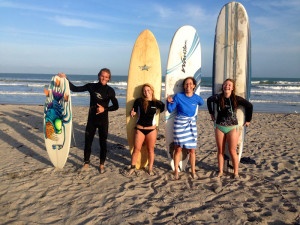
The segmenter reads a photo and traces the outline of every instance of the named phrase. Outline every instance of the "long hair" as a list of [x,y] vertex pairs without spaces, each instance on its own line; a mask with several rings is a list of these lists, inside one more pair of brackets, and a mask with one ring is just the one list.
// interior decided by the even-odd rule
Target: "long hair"
[[142,91],[143,107],[145,112],[146,112],[148,105],[149,104],[147,99],[146,98],[144,94],[144,89],[145,87],[149,87],[152,91],[152,101],[156,101],[154,92],[154,88],[151,84],[147,83],[145,83],[142,87]]
[[222,92],[220,96],[221,97],[220,99],[220,103],[221,109],[224,109],[225,105],[225,97],[224,93],[223,86],[225,83],[225,82],[229,81],[233,83],[233,88],[232,92],[230,96],[230,99],[232,103],[233,107],[233,108],[235,111],[238,105],[237,103],[235,91],[236,87],[235,80],[229,78],[225,80],[222,85]]

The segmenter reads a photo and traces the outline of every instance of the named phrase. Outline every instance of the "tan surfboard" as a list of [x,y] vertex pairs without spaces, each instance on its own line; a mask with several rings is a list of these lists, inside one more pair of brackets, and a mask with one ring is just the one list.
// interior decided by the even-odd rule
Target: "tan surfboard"
[[[129,67],[128,76],[127,86],[126,109],[126,120],[127,136],[129,148],[131,154],[133,153],[135,132],[136,121],[138,116],[135,116],[133,119],[130,115],[130,111],[132,110],[134,100],[142,96],[142,85],[146,83],[150,83],[154,88],[155,94],[155,98],[161,100],[161,84],[162,80],[161,65],[160,53],[158,45],[156,39],[153,34],[150,30],[145,30],[141,32],[136,41],[133,48]],[[143,145],[139,158],[136,165],[136,169],[141,169],[147,166],[148,162],[148,154],[147,149],[145,145]],[[156,115],[156,124],[159,125],[159,111]]]

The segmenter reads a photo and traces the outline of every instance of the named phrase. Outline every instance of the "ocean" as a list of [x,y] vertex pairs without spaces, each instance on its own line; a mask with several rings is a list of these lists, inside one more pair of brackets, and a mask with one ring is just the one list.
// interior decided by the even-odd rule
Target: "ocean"
[[[251,88],[250,101],[254,106],[254,112],[283,113],[300,113],[300,78],[268,78],[254,77],[251,81]],[[45,98],[43,90],[49,83],[53,74],[31,74],[9,73],[0,73],[0,104],[11,104],[42,105],[44,104]],[[126,100],[127,76],[113,75],[109,85],[114,88],[120,107],[125,107]],[[73,84],[80,86],[90,82],[97,82],[97,75],[67,75]],[[89,106],[89,92],[83,92],[81,93],[72,93],[72,102],[74,106]],[[201,96],[205,101],[212,93],[212,77],[202,77],[201,86]],[[162,95],[162,100],[164,100],[164,78],[163,76]],[[201,110],[207,110],[206,104],[200,109]]]

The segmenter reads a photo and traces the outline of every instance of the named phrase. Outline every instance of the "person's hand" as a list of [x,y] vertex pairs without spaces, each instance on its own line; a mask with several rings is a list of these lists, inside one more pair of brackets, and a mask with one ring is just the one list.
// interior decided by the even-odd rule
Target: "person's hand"
[[247,127],[250,126],[250,122],[245,122],[244,125],[245,126]]
[[105,108],[104,110],[104,107],[97,103],[97,107],[96,114],[97,115],[104,112]]
[[215,118],[213,114],[210,114],[211,118],[211,121],[215,121]]
[[132,107],[131,114],[130,112],[131,117],[133,117],[137,114],[136,113]]
[[173,99],[172,96],[168,95],[167,98],[167,102],[169,103],[173,103]]
[[61,72],[60,72],[56,75],[59,76],[61,78],[66,78],[66,74]]

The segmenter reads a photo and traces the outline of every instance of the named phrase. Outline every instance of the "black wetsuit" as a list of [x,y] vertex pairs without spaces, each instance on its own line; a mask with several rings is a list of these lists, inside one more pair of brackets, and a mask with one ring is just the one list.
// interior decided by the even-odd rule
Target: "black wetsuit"
[[[90,105],[87,124],[86,126],[85,137],[84,158],[84,162],[88,164],[90,162],[91,148],[94,136],[97,128],[98,128],[99,139],[100,149],[100,164],[104,164],[106,158],[107,150],[107,146],[108,126],[109,122],[108,117],[108,111],[114,111],[119,108],[118,101],[115,96],[115,92],[114,89],[107,85],[102,85],[100,82],[96,83],[89,83],[82,86],[76,86],[69,82],[70,86],[70,90],[74,92],[81,92],[88,91],[90,94]],[[97,109],[97,104],[103,106],[105,110],[104,112],[96,115]],[[109,106],[109,101],[113,102],[111,106]]]
[[[210,114],[213,114],[213,107],[212,103],[216,103],[217,107],[218,115],[216,119],[216,124],[222,125],[223,126],[227,126],[238,125],[238,122],[236,116],[236,109],[233,108],[233,100],[230,98],[225,98],[224,105],[225,105],[224,109],[221,109],[220,102],[221,96],[218,94],[212,96],[207,99],[207,104],[208,110]],[[246,122],[250,122],[252,118],[253,107],[251,103],[245,99],[239,96],[236,96],[237,104],[245,107],[245,120]]]
[[138,113],[139,114],[139,118],[138,119],[137,124],[144,127],[147,127],[155,125],[154,115],[156,114],[156,110],[159,109],[161,113],[162,112],[163,112],[165,108],[165,104],[162,102],[158,100],[152,101],[148,101],[148,106],[146,111],[144,110],[143,103],[143,99],[141,98],[139,98],[135,100],[133,107],[134,111]]

